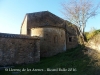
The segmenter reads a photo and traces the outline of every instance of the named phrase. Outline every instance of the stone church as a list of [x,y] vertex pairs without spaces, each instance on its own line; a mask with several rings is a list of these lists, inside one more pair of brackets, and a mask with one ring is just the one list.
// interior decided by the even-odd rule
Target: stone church
[[77,32],[77,27],[74,25],[73,25],[69,22],[55,15],[48,11],[41,11],[43,12],[28,13],[26,14],[21,26],[20,34],[24,35],[28,35],[33,37],[35,36],[40,38],[40,56],[42,57],[46,57],[56,55],[58,53],[66,51],[68,49],[76,47],[78,45]]
[[73,48],[77,46],[78,44],[78,38],[77,40],[78,31],[76,26],[65,20],[64,20],[48,11],[41,11],[43,12],[29,13],[26,14],[21,26],[20,34],[16,34],[0,33],[0,65],[3,66],[8,65],[21,64],[25,64],[38,62],[40,61],[40,57],[49,57],[57,54],[61,52],[63,52],[71,48]]

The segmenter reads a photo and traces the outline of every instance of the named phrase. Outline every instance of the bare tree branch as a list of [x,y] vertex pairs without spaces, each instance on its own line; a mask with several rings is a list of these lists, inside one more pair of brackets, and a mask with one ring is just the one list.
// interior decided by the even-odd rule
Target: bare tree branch
[[99,2],[96,6],[95,6],[91,0],[70,0],[70,2],[65,3],[67,2],[65,2],[61,4],[63,8],[62,14],[63,13],[64,14],[68,21],[69,21],[77,26],[80,33],[80,35],[84,36],[82,35],[84,35],[84,31],[86,26],[86,24],[89,18],[90,19],[92,17],[97,15],[98,14],[97,10],[98,11],[100,4]]

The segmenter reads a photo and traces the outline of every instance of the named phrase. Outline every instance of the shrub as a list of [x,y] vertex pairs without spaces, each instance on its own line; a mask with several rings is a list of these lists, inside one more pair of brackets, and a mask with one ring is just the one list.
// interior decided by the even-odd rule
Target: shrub
[[100,34],[100,29],[98,30],[97,30],[90,32],[85,32],[85,37],[86,35],[87,40],[89,40],[96,36],[98,34]]

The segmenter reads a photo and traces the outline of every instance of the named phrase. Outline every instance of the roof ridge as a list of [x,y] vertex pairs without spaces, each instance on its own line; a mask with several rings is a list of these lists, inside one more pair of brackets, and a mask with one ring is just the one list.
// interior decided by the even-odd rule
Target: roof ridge
[[51,13],[48,11],[38,11],[38,12],[26,13],[26,15],[29,14],[40,13],[44,12],[48,12]]

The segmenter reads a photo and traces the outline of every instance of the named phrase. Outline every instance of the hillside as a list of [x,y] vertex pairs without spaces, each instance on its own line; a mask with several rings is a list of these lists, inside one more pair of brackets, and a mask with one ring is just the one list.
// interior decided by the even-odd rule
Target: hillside
[[[27,71],[20,72],[17,73],[19,74],[9,71],[8,73],[6,70],[6,72],[2,70],[1,72],[0,70],[0,75],[57,75],[55,74],[60,75],[98,75],[100,74],[100,70],[99,66],[97,66],[94,64],[98,62],[98,61],[91,58],[91,55],[89,55],[89,51],[82,46],[77,46],[79,47],[69,50],[65,51],[67,52],[60,53],[57,55],[47,58],[41,58],[41,61],[39,63],[24,65],[17,65],[12,69],[21,69],[21,71],[22,71],[23,67],[24,69],[28,69]],[[34,70],[37,69],[42,69],[40,70],[42,71],[43,68],[44,71],[42,72],[38,71]],[[30,68],[33,71],[29,71]],[[48,70],[51,69],[52,69],[52,71]]]
[[87,43],[88,47],[89,47],[98,51],[99,53],[100,51],[100,33],[96,35],[88,41],[88,45]]

